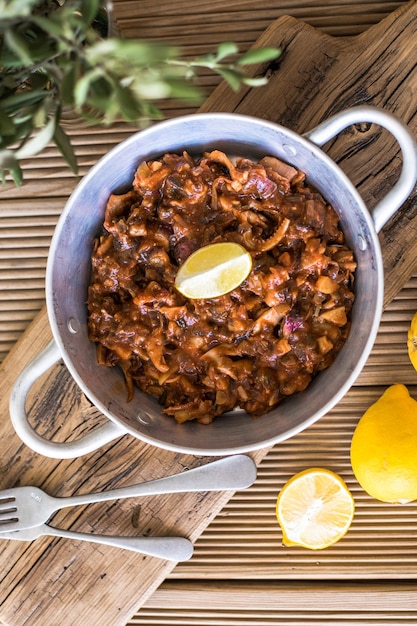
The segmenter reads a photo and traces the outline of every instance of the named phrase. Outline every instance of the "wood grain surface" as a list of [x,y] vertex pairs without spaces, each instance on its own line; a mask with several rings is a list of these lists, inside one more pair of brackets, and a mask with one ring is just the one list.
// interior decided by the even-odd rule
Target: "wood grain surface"
[[291,626],[337,626],[382,624],[416,624],[415,586],[406,582],[397,585],[376,583],[364,585],[345,583],[310,582],[306,584],[295,582],[232,583],[213,582],[208,584],[190,581],[188,588],[174,582],[164,584],[151,598],[144,608],[131,619],[128,626],[176,626],[180,624],[190,626]]
[[[201,110],[233,110],[277,121],[302,133],[333,112],[364,101],[394,111],[416,131],[416,2],[409,2],[381,23],[353,39],[331,37],[294,18],[283,17],[271,24],[264,3],[262,17],[270,26],[258,43],[280,45],[285,50],[279,68],[259,67],[256,71],[270,74],[270,84],[261,90],[240,92],[237,96],[221,84],[208,99]],[[72,625],[76,614],[87,624],[125,624],[135,609],[147,602],[152,607],[151,595],[168,575],[183,580],[211,577],[205,545],[207,534],[203,534],[196,550],[196,560],[175,568],[169,563],[108,548],[54,539],[43,539],[31,544],[0,542],[3,564],[0,597],[0,619],[7,624]],[[59,462],[31,453],[16,437],[7,419],[2,422],[1,488],[19,484],[37,484],[58,495],[101,489],[153,478],[204,463],[205,459],[159,451],[127,436],[100,451],[78,460]],[[230,493],[158,497],[68,510],[57,515],[54,521],[62,526],[88,532],[169,533],[185,534],[195,541],[230,499]],[[278,487],[299,463],[321,458],[332,464],[354,484],[346,458],[349,436],[359,412],[387,381],[369,361],[370,379],[362,378],[334,413],[298,437],[270,452],[260,467],[260,481],[272,466],[271,480]],[[373,127],[348,129],[326,149],[353,180],[370,207],[384,194],[398,176],[400,162],[396,145],[386,134]],[[34,388],[28,403],[31,417],[41,430],[62,440],[89,430],[102,419],[81,394],[61,364],[56,365]],[[416,270],[415,193],[381,234],[386,276],[386,306]],[[53,223],[58,203],[76,181],[67,177],[51,149],[50,154],[28,165],[29,181],[26,200],[11,186],[4,191],[11,208],[26,207],[42,214],[42,207],[31,200],[36,196],[48,199]],[[364,516],[358,532],[371,553],[376,533],[395,550],[399,537],[408,534],[407,555],[398,558],[398,569],[389,576],[394,579],[413,578],[414,561],[409,548],[414,548],[413,509],[402,517],[393,513],[395,524],[390,524],[386,507],[377,507],[355,488],[363,513],[374,507],[371,525]],[[48,342],[51,332],[43,309],[5,360],[0,381],[2,414],[7,415],[7,396],[18,371]],[[117,128],[111,133],[100,131],[72,128],[82,156],[82,171],[113,143],[128,135],[129,129]],[[279,574],[275,561],[265,568],[263,577],[313,578],[314,565],[321,562],[316,555],[290,553]],[[360,563],[345,557],[342,543],[335,551],[326,552],[324,572],[328,578],[352,579],[360,576]],[[120,29],[129,36],[139,28],[144,2],[119,2]],[[250,561],[246,570],[234,569],[227,531],[215,529],[219,516],[210,528],[223,534],[224,552],[215,541],[215,550],[225,565],[224,576],[250,577]],[[250,511],[246,524],[254,525],[251,516],[255,501],[250,490],[234,497],[223,510],[233,517],[233,506]],[[224,6],[215,1],[212,9],[221,14],[242,8],[242,3],[234,2]],[[34,249],[41,249],[50,235],[48,225],[34,237]],[[172,19],[168,4],[158,15],[166,17],[167,37]],[[386,578],[378,562],[378,571],[367,570],[366,578]],[[40,302],[42,297],[35,288],[30,302]],[[254,455],[259,463],[267,453],[266,449]],[[190,52],[200,43],[197,37],[190,46]],[[36,279],[34,275],[28,281],[29,292]],[[221,565],[210,571],[220,576]],[[48,172],[47,182],[38,174]],[[323,570],[316,566],[317,576],[321,577]],[[230,537],[237,535],[232,524]],[[147,18],[152,19],[151,2]],[[371,356],[379,363],[377,351]],[[403,325],[396,335],[403,336]],[[262,481],[255,491],[262,492]]]

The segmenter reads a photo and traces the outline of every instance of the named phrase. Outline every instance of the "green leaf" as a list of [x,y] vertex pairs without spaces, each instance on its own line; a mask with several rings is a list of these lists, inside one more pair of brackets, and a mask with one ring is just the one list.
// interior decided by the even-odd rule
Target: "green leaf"
[[0,135],[1,137],[6,136],[10,136],[14,135],[15,131],[15,127],[13,122],[8,116],[4,115],[0,115]]
[[16,56],[20,60],[22,64],[29,65],[33,65],[33,57],[28,46],[23,38],[11,29],[7,29],[4,34],[4,38],[5,42],[8,47]]
[[160,120],[164,118],[164,116],[162,112],[155,104],[149,102],[145,102],[143,106],[143,114],[146,118],[154,120]]
[[48,117],[49,109],[46,99],[34,112],[32,117],[32,121],[34,128],[42,128],[47,121]]
[[63,28],[60,22],[49,18],[38,15],[32,17],[32,22],[42,29],[44,32],[53,37],[59,39],[64,36]]
[[16,152],[16,157],[19,159],[27,158],[42,151],[52,139],[54,135],[57,123],[56,116],[53,116],[43,128],[20,148]]
[[188,69],[187,67],[184,76],[185,80],[190,81],[195,79],[197,75],[195,70],[192,69],[194,68],[189,67]]
[[13,113],[20,110],[27,105],[35,104],[40,102],[47,96],[47,92],[43,91],[32,91],[15,94],[4,99],[0,101],[0,109],[10,113]]
[[92,83],[98,79],[102,77],[102,69],[98,67],[88,72],[78,79],[75,85],[74,90],[74,99],[76,106],[80,107],[84,105],[87,100],[88,96]]
[[225,79],[234,91],[238,91],[241,86],[242,82],[242,78],[241,74],[232,69],[227,68],[217,68],[217,72]]
[[277,59],[281,54],[281,49],[272,48],[262,48],[250,50],[241,57],[237,62],[239,65],[248,64],[254,64],[263,62],[270,61]]
[[37,110],[37,106],[33,105],[32,106],[24,107],[17,112],[13,115],[13,113],[11,116],[14,122],[15,126],[22,126],[30,128],[29,132],[25,134],[30,134],[33,129],[33,116],[36,110]]
[[119,112],[122,116],[124,120],[129,121],[135,121],[137,118],[137,111],[138,111],[136,99],[129,89],[127,89],[117,86],[114,91],[113,96],[117,103]]
[[78,65],[75,61],[72,65],[64,74],[60,87],[61,103],[64,105],[68,105],[72,106],[74,102],[74,96],[76,80],[79,73],[79,69]]
[[57,125],[54,132],[53,139],[55,143],[60,151],[66,162],[69,166],[74,174],[77,174],[78,171],[77,160],[69,138],[62,128],[58,125]]
[[15,166],[11,167],[9,171],[12,178],[14,182],[17,187],[20,187],[23,181],[23,173],[21,168],[17,161],[15,165]]
[[215,56],[216,61],[220,61],[227,57],[238,53],[238,48],[236,44],[232,42],[222,42],[218,47]]
[[136,93],[139,98],[147,100],[158,100],[170,97],[171,93],[171,89],[168,83],[163,78],[153,77],[143,77],[142,80],[137,80],[132,86],[132,90]]
[[138,40],[125,40],[114,38],[109,38],[105,40],[100,40],[85,50],[86,58],[91,65],[95,66],[99,63],[103,63],[107,66],[116,60],[120,63],[119,67],[124,76],[130,72],[133,68],[148,67],[156,67],[161,63],[178,54],[177,48],[157,43],[146,42]]
[[[216,58],[214,54],[208,53],[198,57],[198,58],[193,61],[190,62],[191,65],[197,65],[209,67],[214,67],[212,66],[216,64]],[[176,63],[180,62],[182,64],[187,62],[183,61],[179,61],[178,59],[174,59],[172,63]]]
[[5,177],[8,171],[9,172],[16,186],[20,186],[23,179],[23,175],[15,153],[10,150],[0,150],[0,171],[2,179],[4,185],[6,181]]
[[194,84],[190,84],[189,82],[176,79],[172,80],[167,78],[167,83],[170,87],[170,97],[181,100],[191,100],[197,103],[201,102],[203,95],[201,89]]
[[268,83],[268,79],[266,76],[260,77],[246,77],[246,76],[242,78],[242,83],[248,86],[255,87],[259,87],[264,85]]
[[100,6],[100,0],[81,0],[81,13],[83,21],[86,25],[90,25],[96,17],[98,13]]

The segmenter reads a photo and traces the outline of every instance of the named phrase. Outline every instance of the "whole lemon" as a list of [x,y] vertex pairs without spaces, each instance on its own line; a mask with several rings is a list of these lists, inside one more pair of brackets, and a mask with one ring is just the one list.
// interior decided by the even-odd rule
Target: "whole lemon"
[[407,341],[408,353],[410,360],[414,368],[417,370],[417,311],[413,317],[410,324],[408,331]]
[[360,485],[368,494],[381,501],[396,503],[406,503],[417,499],[417,403],[410,395],[404,384],[394,384],[386,389],[382,396],[366,411],[358,423],[352,439],[350,452],[352,469]]

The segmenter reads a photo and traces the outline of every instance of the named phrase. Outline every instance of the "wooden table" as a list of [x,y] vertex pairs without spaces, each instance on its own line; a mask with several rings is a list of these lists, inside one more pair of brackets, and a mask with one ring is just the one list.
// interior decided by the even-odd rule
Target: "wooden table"
[[[417,398],[417,378],[406,357],[404,343],[407,327],[417,302],[416,255],[416,198],[414,194],[381,234],[386,274],[385,312],[375,348],[356,385],[330,414],[294,439],[254,455],[259,464],[259,478],[253,487],[230,498],[228,494],[199,498],[145,500],[141,512],[130,504],[66,511],[57,519],[63,526],[88,531],[136,532],[135,525],[155,531],[181,530],[197,542],[194,558],[173,568],[162,562],[62,540],[40,540],[31,545],[1,542],[2,561],[0,603],[0,620],[13,626],[47,624],[51,626],[77,623],[122,625],[141,607],[128,624],[272,624],[417,623],[416,581],[416,508],[414,504],[399,508],[376,502],[361,491],[352,474],[348,454],[349,442],[358,417],[386,386],[401,379]],[[292,60],[271,75],[271,90],[285,84],[287,100],[298,105],[284,107],[281,92],[272,105],[257,91],[233,95],[216,86],[219,79],[208,74],[200,77],[210,95],[203,110],[237,110],[267,117],[302,132],[320,119],[324,109],[320,94],[336,108],[369,101],[398,113],[416,131],[417,82],[416,73],[416,2],[367,2],[335,3],[287,1],[276,3],[233,1],[226,4],[212,1],[206,8],[184,0],[172,4],[128,0],[114,2],[119,31],[126,37],[138,35],[178,42],[190,56],[204,52],[221,41],[233,38],[244,51],[259,39],[285,46]],[[18,371],[49,340],[50,332],[43,305],[43,287],[45,260],[53,227],[66,199],[77,182],[66,169],[53,147],[26,165],[26,185],[18,190],[9,185],[0,193],[0,281],[0,340],[4,357],[1,382],[3,415],[1,487],[36,483],[59,495],[148,479],[156,475],[155,451],[128,437],[84,460],[58,463],[29,452],[14,436],[7,419],[7,396]],[[274,513],[275,498],[282,484],[299,469],[323,464],[344,476],[355,498],[357,510],[352,529],[343,541],[320,554],[282,547]],[[57,365],[30,399],[31,410],[38,421],[56,405],[57,421],[43,427],[65,437],[71,434],[73,414],[82,410],[86,429],[97,416],[68,378],[64,368]],[[333,143],[329,152],[348,170],[370,207],[394,180],[399,164],[392,145],[387,148],[388,169],[382,160],[375,175],[367,155],[353,163],[345,147],[352,145],[346,137]],[[128,127],[86,130],[74,124],[69,126],[79,155],[82,174],[112,146],[132,132]],[[161,455],[160,471],[199,464],[205,460],[175,455]],[[384,37],[391,65],[374,63],[366,76],[358,70],[365,54],[378,56]],[[379,146],[372,129],[354,137],[354,143]],[[365,37],[369,28],[388,18],[372,46]],[[166,103],[167,116],[190,112],[189,107]],[[306,98],[296,100],[307,80],[310,86],[308,107],[303,108]],[[403,5],[410,22],[401,11],[392,19],[387,16]],[[289,82],[291,75],[303,81],[302,86]],[[278,21],[284,15],[297,17]]]

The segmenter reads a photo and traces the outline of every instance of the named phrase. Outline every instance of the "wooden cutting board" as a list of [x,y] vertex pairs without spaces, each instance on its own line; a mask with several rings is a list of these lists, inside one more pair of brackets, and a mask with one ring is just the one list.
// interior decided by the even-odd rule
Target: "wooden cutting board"
[[[283,17],[272,24],[256,45],[279,45],[284,51],[278,66],[256,67],[256,74],[268,73],[270,80],[267,86],[257,90],[245,89],[234,95],[225,84],[216,89],[200,110],[205,111],[235,111],[278,122],[301,133],[345,107],[366,103],[382,107],[396,114],[417,133],[417,84],[416,51],[417,5],[413,0],[377,26],[353,39],[333,39],[290,17]],[[75,612],[86,624],[124,624],[130,616],[151,594],[173,568],[172,563],[91,544],[44,538],[30,544],[0,540],[3,567],[0,597],[0,620],[7,624],[55,625],[72,626]],[[162,451],[144,444],[128,435],[98,451],[80,459],[57,462],[32,452],[16,437],[8,418],[8,395],[18,373],[49,341],[51,336],[46,313],[44,309],[3,363],[0,381],[0,397],[3,419],[0,428],[2,447],[0,489],[25,484],[36,484],[59,496],[111,488],[158,477],[205,463],[208,459]],[[230,493],[200,494],[143,498],[139,500],[71,508],[56,515],[54,524],[87,532],[134,534],[180,534],[195,540],[229,499]],[[362,125],[345,131],[326,148],[358,187],[365,201],[370,207],[385,194],[398,177],[401,165],[396,144],[385,131],[373,126]],[[58,363],[35,386],[27,402],[31,419],[40,431],[55,439],[66,440],[88,431],[103,419],[79,391],[63,365]],[[414,272],[417,258],[417,227],[416,196],[415,192],[381,233],[386,276],[385,303],[389,302]],[[262,450],[252,456],[259,463],[269,450]]]

